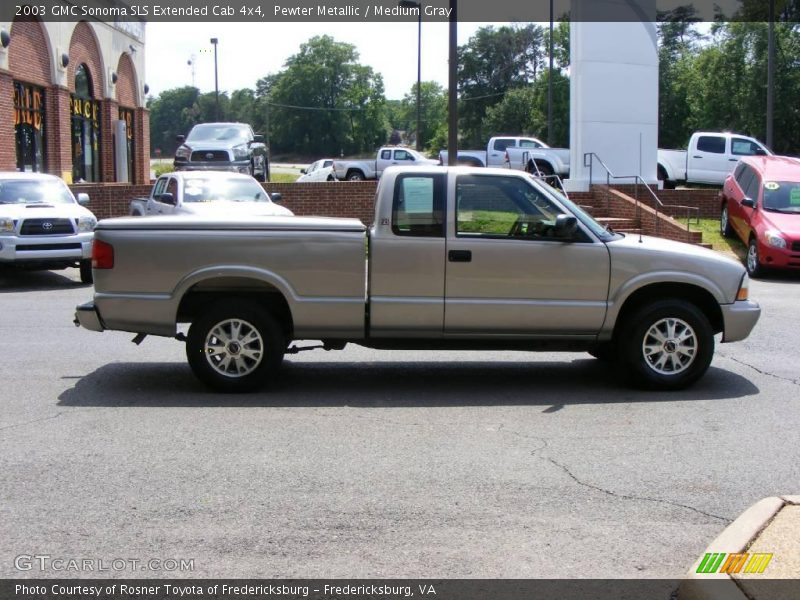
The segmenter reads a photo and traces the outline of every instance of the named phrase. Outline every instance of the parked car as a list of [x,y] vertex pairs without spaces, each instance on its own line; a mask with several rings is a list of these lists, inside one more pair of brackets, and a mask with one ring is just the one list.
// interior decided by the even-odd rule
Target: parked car
[[375,159],[362,159],[341,161],[335,160],[333,164],[334,176],[340,180],[357,181],[375,179],[379,178],[384,170],[390,166],[406,166],[435,165],[439,162],[435,160],[428,159],[418,152],[410,148],[391,146],[387,146],[379,148]]
[[288,209],[275,203],[281,199],[280,194],[269,195],[252,176],[220,171],[191,172],[183,171],[161,175],[152,187],[150,196],[145,198],[135,198],[131,201],[130,214],[136,216],[181,214],[210,215],[275,215],[290,216],[294,214]]
[[0,172],[0,265],[12,265],[33,269],[60,269],[71,267],[79,267],[81,282],[92,283],[91,252],[93,233],[98,219],[85,207],[89,202],[89,196],[84,193],[78,194],[77,200],[62,179],[51,175],[23,172]]
[[[542,141],[533,137],[511,136],[497,136],[490,138],[486,150],[459,150],[457,154],[457,164],[464,165],[490,167],[506,167],[546,175],[557,175],[563,178],[569,175],[570,153],[568,149],[552,148]],[[445,149],[439,153],[439,160],[442,165],[448,164],[448,153]]]
[[182,135],[175,136],[180,145],[176,151],[174,161],[174,169],[179,170],[226,170],[251,175],[263,182],[269,181],[269,167],[267,151],[263,136],[254,134],[250,125],[241,123],[206,123],[195,125],[186,137]]
[[690,138],[688,150],[658,150],[658,163],[657,170],[658,178],[664,182],[665,187],[674,187],[678,184],[691,183],[722,185],[729,173],[733,170],[740,158],[755,155],[772,155],[773,153],[756,139],[738,134],[714,132],[695,132]]
[[321,159],[313,163],[306,168],[301,170],[301,175],[296,181],[296,183],[327,181],[334,181],[335,177],[333,173],[333,159],[329,158]]
[[[724,343],[745,339],[760,317],[760,306],[748,300],[749,279],[741,264],[715,251],[669,240],[610,232],[560,193],[531,175],[506,169],[427,167],[387,168],[375,192],[375,219],[369,229],[357,219],[308,217],[219,218],[169,217],[106,219],[97,226],[95,249],[95,293],[93,301],[77,307],[75,323],[94,331],[119,330],[137,333],[135,341],[152,334],[185,340],[188,361],[196,376],[215,390],[230,392],[251,391],[274,379],[284,354],[312,347],[289,347],[294,340],[322,340],[316,347],[341,350],[348,342],[375,349],[584,350],[620,366],[619,372],[641,386],[674,390],[690,385],[705,373],[713,357],[716,332]],[[178,330],[178,323],[191,323],[187,336]]]
[[733,173],[727,177],[720,194],[721,204],[720,231],[725,236],[737,235],[747,246],[746,269],[751,276],[758,277],[768,268],[800,269],[800,159],[778,156],[754,156],[741,159]]

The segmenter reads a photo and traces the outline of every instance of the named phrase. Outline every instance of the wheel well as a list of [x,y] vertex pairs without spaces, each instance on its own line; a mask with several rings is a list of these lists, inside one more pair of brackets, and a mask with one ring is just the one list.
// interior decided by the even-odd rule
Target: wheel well
[[349,168],[346,174],[346,177],[350,177],[352,174],[356,174],[356,173],[362,176],[363,177],[364,175],[363,171],[360,169],[355,168],[351,168],[350,170]]
[[724,328],[722,313],[718,303],[712,294],[706,290],[696,285],[677,283],[665,283],[648,285],[636,291],[626,299],[616,319],[615,335],[628,317],[643,306],[652,302],[668,299],[674,299],[688,301],[701,310],[708,319],[713,331],[717,333],[722,332]]
[[276,287],[261,281],[247,278],[231,277],[223,277],[203,281],[193,286],[184,294],[179,306],[177,316],[177,323],[190,323],[211,305],[219,301],[233,298],[251,300],[264,308],[276,319],[287,339],[291,339],[293,332],[293,322],[290,308],[283,294]]
[[668,175],[666,170],[664,166],[660,164],[658,164],[657,169],[657,173],[660,177],[661,180],[665,181],[668,179]]

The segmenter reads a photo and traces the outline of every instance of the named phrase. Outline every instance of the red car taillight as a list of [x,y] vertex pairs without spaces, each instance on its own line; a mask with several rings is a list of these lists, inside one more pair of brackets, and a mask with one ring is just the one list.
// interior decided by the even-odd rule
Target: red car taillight
[[93,241],[92,254],[92,267],[95,269],[112,269],[114,266],[114,253],[113,246],[105,242],[96,239]]

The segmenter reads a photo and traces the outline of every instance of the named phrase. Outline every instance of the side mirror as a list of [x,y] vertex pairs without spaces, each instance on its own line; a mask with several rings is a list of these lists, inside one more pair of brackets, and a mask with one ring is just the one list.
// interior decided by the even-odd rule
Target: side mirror
[[759,156],[766,156],[767,154],[766,150],[760,147],[757,147],[754,152],[754,155]]
[[270,196],[271,200],[275,203],[280,203],[282,200],[282,194],[280,193],[271,193]]
[[255,134],[254,137],[253,141],[256,143],[264,143],[265,141],[265,136],[261,134]]
[[558,214],[556,220],[554,230],[556,237],[563,238],[571,238],[575,233],[577,229],[577,218],[573,216],[564,214]]
[[77,196],[77,201],[79,205],[84,206],[88,206],[90,199],[89,195],[86,193],[78,193]]
[[166,192],[159,195],[159,201],[160,201],[166,204],[175,205],[176,203],[175,197],[172,193]]
[[301,174],[306,174],[307,172],[308,171],[304,168],[303,168],[301,169],[300,170]]
[[744,197],[740,202],[741,206],[750,208],[754,209],[756,204],[754,200],[752,198],[748,197]]
[[180,134],[175,137],[177,143],[181,144],[184,143],[185,139],[185,136]]

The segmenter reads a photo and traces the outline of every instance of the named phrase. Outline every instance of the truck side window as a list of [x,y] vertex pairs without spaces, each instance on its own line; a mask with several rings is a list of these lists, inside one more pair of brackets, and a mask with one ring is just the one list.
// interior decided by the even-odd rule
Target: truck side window
[[162,193],[164,193],[168,177],[159,178],[154,187],[153,193],[153,197],[156,198]]
[[395,160],[414,160],[414,157],[408,152],[404,150],[395,150],[394,156]]
[[445,211],[445,176],[437,174],[400,174],[395,181],[392,215],[392,230],[395,235],[425,237],[444,237]]
[[456,234],[461,237],[490,237],[536,239],[554,239],[555,217],[564,212],[548,198],[521,178],[473,175],[458,176],[456,187]]
[[756,155],[760,149],[760,146],[749,140],[738,138],[732,138],[732,154],[735,155],[746,155],[744,156]]
[[178,196],[178,183],[174,178],[170,178],[165,191],[172,194],[174,199],[177,200]]
[[391,150],[383,150],[381,153],[381,159],[383,160],[387,160],[391,159]]
[[699,136],[697,144],[697,150],[700,151],[721,154],[725,154],[725,144],[726,142],[724,137],[716,136]]
[[533,140],[527,139],[521,139],[519,143],[519,148],[541,148],[542,146],[538,143]]
[[501,151],[505,151],[509,147],[515,147],[515,138],[499,138],[494,141],[493,150]]

